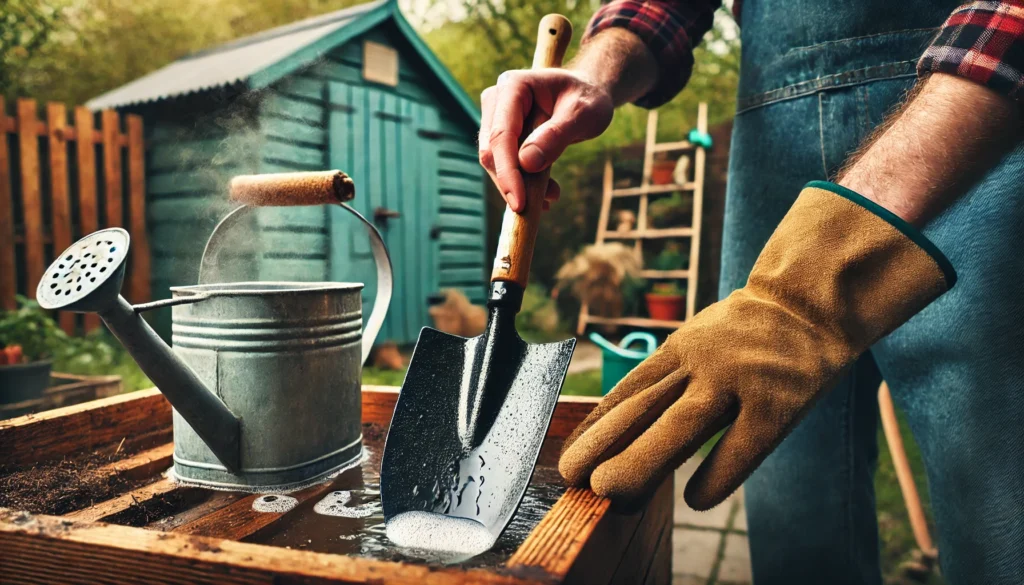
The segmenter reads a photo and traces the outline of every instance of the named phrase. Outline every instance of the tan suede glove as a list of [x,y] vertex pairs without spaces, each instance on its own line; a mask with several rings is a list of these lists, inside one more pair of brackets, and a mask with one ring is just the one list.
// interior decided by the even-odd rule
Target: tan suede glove
[[658,350],[626,376],[567,439],[558,468],[570,485],[590,485],[597,494],[625,500],[644,498],[715,433],[732,424],[686,485],[685,500],[695,510],[711,509],[735,491],[860,354],[953,286],[955,274],[947,259],[909,224],[860,195],[831,183],[813,182],[805,188],[766,245],[751,272],[746,286],[704,310],[670,336]]

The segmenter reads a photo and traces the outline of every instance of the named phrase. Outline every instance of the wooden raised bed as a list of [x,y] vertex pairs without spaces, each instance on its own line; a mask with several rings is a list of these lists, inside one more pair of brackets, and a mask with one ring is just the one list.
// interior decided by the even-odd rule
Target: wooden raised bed
[[[392,562],[242,542],[246,537],[289,515],[252,512],[252,495],[176,486],[162,476],[172,459],[170,406],[155,389],[116,396],[0,423],[0,476],[41,463],[122,453],[132,454],[92,468],[108,480],[104,485],[127,485],[124,491],[54,516],[0,507],[0,581],[36,583],[68,582],[255,583],[336,583],[411,584],[486,583],[525,584],[531,583],[640,584],[670,582],[673,489],[671,476],[643,509],[621,512],[588,490],[568,489],[502,566],[490,569],[435,566],[410,562]],[[565,397],[559,402],[541,457],[541,465],[554,465],[563,439],[594,406],[597,399]],[[363,390],[363,422],[387,427],[397,396],[397,388],[368,387]],[[324,483],[292,494],[301,501],[320,497],[331,487]],[[123,524],[139,524],[138,509],[147,508],[142,528]]]
[[55,372],[50,373],[51,385],[40,397],[18,402],[0,404],[0,419],[6,419],[80,403],[116,395],[122,393],[122,384],[121,377],[116,375],[94,376],[86,376]]

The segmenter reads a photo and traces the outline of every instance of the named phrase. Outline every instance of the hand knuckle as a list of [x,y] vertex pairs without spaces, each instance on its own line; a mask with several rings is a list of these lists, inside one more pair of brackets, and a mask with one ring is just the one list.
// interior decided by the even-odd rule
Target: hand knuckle
[[491,147],[507,139],[510,134],[510,130],[502,124],[493,128],[492,129],[488,138]]

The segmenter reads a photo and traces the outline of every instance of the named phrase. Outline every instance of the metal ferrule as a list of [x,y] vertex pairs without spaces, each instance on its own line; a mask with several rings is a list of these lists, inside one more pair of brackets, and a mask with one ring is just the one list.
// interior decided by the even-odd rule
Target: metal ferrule
[[507,281],[493,281],[491,285],[487,303],[488,307],[492,307],[510,308],[515,314],[521,309],[524,293],[524,288],[515,282]]

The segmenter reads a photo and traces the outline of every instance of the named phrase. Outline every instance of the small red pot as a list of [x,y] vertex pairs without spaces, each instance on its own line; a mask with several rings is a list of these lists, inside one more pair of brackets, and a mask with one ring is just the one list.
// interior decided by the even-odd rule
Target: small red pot
[[682,295],[668,295],[647,293],[645,296],[649,315],[652,319],[672,321],[680,320],[683,314],[685,305],[685,297]]
[[674,183],[674,178],[673,176],[676,164],[676,161],[655,161],[652,167],[651,182],[655,185],[668,185]]

